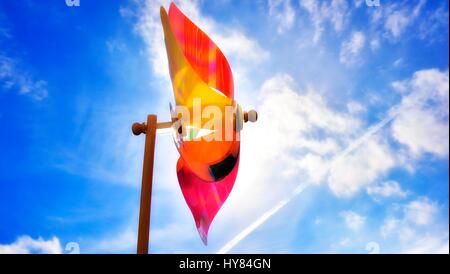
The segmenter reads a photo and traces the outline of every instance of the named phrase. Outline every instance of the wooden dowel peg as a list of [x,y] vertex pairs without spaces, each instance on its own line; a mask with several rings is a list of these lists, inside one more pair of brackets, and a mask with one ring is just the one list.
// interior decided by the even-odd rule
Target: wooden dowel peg
[[249,110],[248,112],[244,112],[244,122],[256,122],[258,118],[258,113],[254,110]]
[[145,123],[134,123],[132,126],[132,130],[133,134],[137,136],[143,133],[145,134],[147,129],[147,127]]
[[[134,123],[132,126],[132,130],[133,134],[137,136],[141,134],[145,134],[147,129],[147,127],[146,123]],[[171,122],[161,122],[156,124],[156,129],[164,129],[171,128],[173,123]]]
[[174,123],[170,122],[159,122],[161,123],[157,123],[157,129],[164,129],[172,127],[172,124]]

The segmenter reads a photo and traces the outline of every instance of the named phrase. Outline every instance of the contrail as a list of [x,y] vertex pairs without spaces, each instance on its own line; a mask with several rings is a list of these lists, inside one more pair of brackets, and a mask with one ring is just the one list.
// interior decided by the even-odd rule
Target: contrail
[[[266,212],[254,222],[247,227],[221,248],[216,254],[224,254],[228,252],[233,248],[241,241],[245,238],[256,229],[263,224],[298,195],[302,193],[307,187],[311,185],[310,183],[306,183],[298,186],[294,191],[289,197],[282,200],[274,207],[270,209]],[[335,162],[339,159],[346,156],[352,152],[365,142],[372,136],[394,119],[400,112],[400,108],[401,104],[398,104],[390,109],[387,116],[376,124],[368,128],[366,132],[360,137],[349,144],[342,152],[337,155],[332,159],[331,163]],[[327,173],[332,166],[332,164],[327,167]]]
[[333,160],[336,160],[337,158],[341,158],[346,156],[357,148],[362,144],[364,143],[372,136],[394,119],[400,112],[400,104],[395,106],[390,109],[387,116],[382,120],[368,128],[364,134],[360,137],[349,144],[340,154],[336,156]]
[[285,206],[287,204],[296,196],[302,192],[310,185],[308,184],[299,185],[289,197],[279,202],[276,206],[269,210],[253,223],[251,224],[225,245],[216,253],[219,254],[224,254],[228,252],[236,245],[242,240],[248,236],[253,231],[264,223],[272,216]]

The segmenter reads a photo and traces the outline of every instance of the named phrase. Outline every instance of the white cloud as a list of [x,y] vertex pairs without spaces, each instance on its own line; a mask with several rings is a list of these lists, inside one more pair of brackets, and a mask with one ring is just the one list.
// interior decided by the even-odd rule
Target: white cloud
[[[372,128],[368,128],[369,137],[392,121],[391,130],[384,137],[388,139],[382,143],[380,136],[374,136],[369,139],[363,138],[364,145],[350,153],[339,157],[330,164],[330,170],[328,176],[328,184],[333,192],[338,196],[347,197],[354,195],[363,187],[367,187],[376,180],[387,174],[393,167],[402,166],[408,170],[412,168],[410,162],[411,158],[400,149],[396,151],[389,143],[390,137],[405,145],[415,154],[425,151],[441,156],[448,156],[448,71],[442,73],[436,69],[417,71],[411,80],[396,82],[395,87],[401,89],[402,98],[400,103],[389,110],[386,118]],[[416,111],[421,111],[421,115],[414,115]],[[405,122],[411,121],[412,117],[416,118],[415,122]],[[420,118],[425,123],[419,122]]]
[[[274,134],[281,132],[279,138],[285,140],[284,145],[292,147],[302,143],[297,140],[304,140],[303,134],[316,129],[322,129],[329,133],[339,133],[343,134],[351,132],[359,127],[359,121],[348,115],[334,111],[329,107],[323,97],[314,90],[310,89],[305,92],[299,91],[293,79],[287,75],[278,75],[263,83],[260,94],[262,113],[265,113],[265,119],[270,119],[272,129],[270,134]],[[334,145],[330,139],[327,144],[334,149]],[[314,147],[312,141],[308,147]],[[308,146],[307,142],[304,146]]]
[[340,62],[346,65],[353,65],[357,64],[361,62],[360,54],[365,44],[365,37],[363,33],[362,32],[354,31],[351,36],[350,39],[342,42],[340,54],[340,59],[339,57]]
[[403,94],[402,102],[400,108],[398,118],[392,123],[392,133],[395,140],[407,146],[413,155],[419,156],[423,153],[431,153],[441,157],[448,156],[449,144],[449,125],[448,121],[449,113],[448,109],[449,87],[449,76],[448,71],[444,72],[435,69],[417,71],[411,79],[399,82],[394,82],[392,86]]
[[[406,3],[393,1],[389,3],[383,3],[380,8],[374,9],[371,14],[371,26],[376,35],[387,39],[391,42],[400,42],[402,36],[407,33],[411,37],[419,39],[428,45],[437,41],[444,41],[448,36],[448,8],[444,3],[438,4],[437,8],[424,8],[428,0],[416,0]],[[411,33],[407,31],[414,29]]]
[[396,233],[398,237],[403,240],[408,240],[413,239],[416,235],[416,231],[421,227],[426,227],[431,226],[436,218],[439,211],[437,203],[432,201],[426,197],[420,197],[405,204],[397,206],[400,210],[401,216],[397,217],[391,216],[386,219],[380,228],[380,232],[383,237],[386,238]]
[[256,41],[251,39],[241,31],[224,28],[218,26],[212,32],[208,32],[212,38],[217,44],[224,53],[227,58],[233,58],[242,62],[244,62],[240,65],[248,65],[252,63],[259,63],[269,58],[270,54],[266,51],[262,49],[260,45]]
[[[310,90],[305,94],[299,95],[292,89],[287,89],[285,96],[293,96],[292,101],[283,101],[284,105],[291,104],[292,110],[296,109],[295,113],[301,115],[303,124],[301,129],[306,130],[310,130],[319,128],[325,130],[330,133],[348,133],[359,126],[359,122],[351,116],[331,110],[324,98],[314,90]],[[269,88],[271,79],[266,82],[266,88]],[[273,78],[273,80],[279,81],[284,79],[279,79]],[[288,95],[287,91],[294,92]],[[290,123],[294,123],[295,121],[291,119]],[[300,108],[296,106],[301,106]]]
[[[262,94],[267,96],[267,102],[268,109],[261,108],[269,117],[274,119],[271,134],[279,134],[280,136],[269,136],[273,139],[281,138],[286,141],[279,145],[284,146],[286,150],[301,148],[306,150],[303,154],[293,155],[285,154],[280,158],[288,160],[284,166],[285,174],[293,175],[300,170],[311,182],[320,183],[325,178],[330,188],[334,194],[340,197],[351,197],[367,186],[371,194],[379,196],[393,195],[402,196],[407,195],[399,186],[391,182],[372,187],[369,185],[385,176],[393,167],[402,166],[410,170],[410,164],[405,161],[402,151],[394,151],[390,144],[389,139],[397,137],[388,131],[381,135],[375,134],[392,120],[392,124],[401,123],[406,107],[417,106],[417,102],[426,102],[422,98],[430,98],[449,103],[441,98],[448,98],[448,76],[435,70],[418,71],[414,80],[404,82],[403,85],[413,87],[414,92],[402,92],[403,98],[401,103],[391,108],[386,117],[376,125],[368,129],[365,135],[350,145],[349,153],[338,154],[342,150],[341,143],[347,141],[351,133],[361,129],[357,119],[352,116],[346,116],[327,107],[322,98],[315,92],[310,91],[306,93],[296,92],[295,84],[289,76],[278,76],[269,80],[264,84]],[[316,129],[321,129],[327,132],[327,138],[317,139],[309,139],[304,137]],[[435,111],[443,116],[448,116],[448,110],[444,107],[434,105]],[[278,105],[283,107],[284,112],[280,112]],[[277,147],[274,151],[284,151]],[[382,137],[388,140],[382,141]]]
[[373,38],[370,42],[370,46],[372,50],[373,51],[377,51],[380,47],[380,39],[377,37]]
[[330,2],[323,2],[312,0],[300,0],[300,4],[309,14],[313,25],[315,30],[314,31],[313,42],[316,43],[319,41],[324,30],[325,29],[324,24],[328,22],[332,25],[333,29],[338,33],[342,31],[347,23],[347,18],[349,17],[350,11],[348,1],[344,0],[333,0]]
[[381,9],[372,9],[371,12],[370,22],[373,24],[379,24],[383,18],[383,10]]
[[20,94],[25,94],[30,96],[36,100],[41,100],[48,96],[47,83],[42,80],[36,80],[31,76],[29,72],[19,67],[18,61],[12,58],[8,57],[0,53],[0,83],[3,89],[8,90],[12,90],[16,91]]
[[346,23],[346,18],[349,17],[349,10],[348,1],[344,0],[332,0],[329,6],[328,7],[324,6],[323,7],[325,11],[325,14],[328,15],[333,26],[335,31],[339,32],[343,30]]
[[[11,91],[30,96],[32,98],[38,101],[43,99],[48,96],[47,82],[42,80],[37,80],[21,61],[17,58],[6,53],[0,47],[0,89],[7,91]],[[9,29],[0,26],[0,44],[4,44],[9,45],[12,41],[12,36]]]
[[387,37],[391,38],[394,40],[398,40],[409,26],[413,23],[420,14],[422,9],[426,2],[426,0],[418,0],[415,6],[411,6],[395,3],[382,5],[382,8],[377,9],[376,12],[372,13],[372,22],[377,24],[381,23],[385,33]]
[[397,229],[401,222],[399,219],[393,218],[389,218],[387,219],[386,219],[380,228],[380,233],[383,238],[387,238],[390,235]]
[[410,22],[411,18],[410,19],[409,15],[406,10],[403,10],[399,11],[394,11],[390,14],[387,16],[386,21],[384,26],[386,30],[387,30],[391,33],[393,37],[397,38],[401,35],[403,31]]
[[[250,144],[248,142],[246,147],[255,146],[254,162],[261,162],[261,168],[264,169],[265,161],[269,162],[277,158],[284,170],[290,168],[297,173],[298,165],[309,166],[313,163],[305,163],[306,159],[301,159],[301,154],[296,156],[295,151],[299,149],[305,150],[317,155],[323,155],[336,152],[339,148],[338,144],[331,138],[315,139],[307,138],[307,134],[319,130],[331,134],[347,134],[359,127],[359,121],[346,114],[332,110],[326,103],[323,97],[311,89],[304,91],[300,91],[291,77],[287,75],[278,75],[265,81],[260,90],[257,108],[260,113],[264,113],[264,117],[259,120],[256,127],[249,127],[247,132],[251,132],[254,136],[260,136]],[[269,142],[269,140],[283,140],[283,142]],[[258,146],[264,147],[264,151],[260,150]],[[319,163],[320,159],[312,161]]]
[[353,114],[357,114],[361,113],[366,112],[367,109],[361,104],[358,102],[354,101],[350,101],[347,105],[347,109],[349,113]]
[[[159,9],[161,5],[166,6],[171,2],[168,1],[146,1],[145,4],[138,6],[139,11],[137,15],[139,20],[135,27],[136,30],[142,37],[147,46],[146,50],[149,57],[150,64],[152,65],[154,73],[159,76],[168,78],[168,72],[167,74],[168,65],[164,42],[164,37],[159,17],[160,16]],[[124,16],[130,16],[130,14],[134,14],[130,8],[122,8],[120,13]]]
[[427,198],[421,198],[408,203],[404,208],[405,215],[405,219],[417,225],[429,225],[432,221],[438,211],[438,206]]
[[291,29],[295,21],[295,12],[291,4],[291,0],[269,0],[268,4],[269,10],[269,15],[274,18],[278,25],[277,32],[281,34],[290,29]]
[[[287,75],[278,75],[263,83],[259,97],[260,103],[257,107],[258,111],[265,114],[263,120],[259,121],[256,128],[261,130],[255,136],[264,136],[262,140],[283,140],[283,142],[273,142],[269,147],[265,141],[261,145],[265,147],[264,156],[269,161],[276,158],[285,161],[283,165],[284,174],[297,174],[299,168],[308,174],[313,181],[319,182],[328,170],[327,156],[333,155],[340,149],[340,145],[334,140],[334,136],[345,136],[355,131],[360,125],[358,120],[349,115],[332,110],[327,104],[323,97],[311,88],[305,91],[299,90],[292,78]],[[308,138],[307,135],[320,130],[326,134],[323,138]],[[302,152],[296,155],[295,151]]]
[[401,93],[405,93],[407,88],[407,82],[405,81],[394,81],[391,85],[392,88],[397,91]]
[[335,140],[331,138],[319,139],[312,139],[302,138],[298,140],[299,145],[298,146],[298,147],[305,148],[319,155],[325,155],[333,153],[333,154],[337,152],[340,148],[340,147],[336,142]]
[[376,185],[370,186],[367,189],[367,193],[372,196],[379,197],[405,197],[407,194],[407,192],[403,191],[399,183],[395,181],[386,181],[380,183]]
[[416,109],[409,109],[401,114],[399,117],[394,123],[392,127],[394,136],[399,142],[408,146],[412,153],[419,155],[424,152],[427,152],[441,156],[445,156],[448,155],[448,144],[449,136],[448,132],[449,130],[448,123],[444,123],[437,120],[432,111]]
[[402,249],[399,253],[412,254],[449,254],[449,240],[448,235],[445,237],[427,235],[416,240],[412,243]]
[[445,5],[441,5],[436,9],[431,11],[427,11],[421,18],[421,22],[418,28],[418,37],[423,40],[428,44],[432,43],[436,41],[444,41],[448,36],[448,26],[449,18],[448,7],[445,7]]
[[351,154],[338,158],[332,163],[328,179],[328,184],[330,188],[337,196],[348,197],[353,195],[358,192],[361,188],[366,186],[373,182],[380,177],[388,172],[396,164],[395,157],[388,145],[381,142],[374,137],[362,146]]
[[323,180],[328,173],[328,169],[329,164],[327,160],[320,156],[312,153],[309,153],[297,161],[297,167],[300,169],[305,171],[309,178],[312,182],[317,184],[323,182]]
[[402,244],[408,243],[418,236],[416,231],[414,225],[411,225],[408,221],[403,218],[387,217],[383,223],[380,227],[380,235],[385,239],[391,238],[389,239],[393,241],[397,239]]
[[29,236],[21,236],[14,242],[10,244],[0,244],[0,254],[29,254],[33,253],[34,254],[45,253],[54,254],[58,254],[62,253],[62,250],[60,242],[58,238],[54,237],[48,240],[44,240],[44,239],[40,237],[36,239],[34,239]]
[[351,211],[344,211],[339,214],[343,217],[343,218],[348,228],[354,231],[358,231],[359,230],[364,226],[366,218],[365,217],[360,215],[355,212]]
[[448,247],[449,243],[448,232],[448,222],[443,228],[437,218],[439,211],[438,205],[426,197],[422,197],[401,205],[397,205],[396,208],[399,209],[400,216],[396,217],[392,216],[386,218],[380,228],[380,234],[385,239],[390,238],[389,242],[395,243],[393,247],[395,252],[419,254],[440,253],[449,253]]

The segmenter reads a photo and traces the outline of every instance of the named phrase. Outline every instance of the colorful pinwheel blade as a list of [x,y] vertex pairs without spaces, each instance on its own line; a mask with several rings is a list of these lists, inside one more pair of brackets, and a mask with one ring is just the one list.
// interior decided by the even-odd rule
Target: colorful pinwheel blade
[[231,69],[227,60],[221,51],[211,39],[188,18],[180,11],[176,5],[172,3],[169,10],[169,20],[175,36],[185,57],[202,80],[209,86],[214,88],[220,91],[228,97],[234,99],[233,88],[233,79]]
[[237,174],[239,163],[239,156],[237,161],[231,172],[227,176],[220,180],[215,182],[207,182],[197,177],[184,163],[182,158],[179,159],[177,165],[177,175],[183,195],[194,217],[198,232],[204,244],[207,244],[208,231],[211,223],[219,210],[227,198],[233,187]]
[[[215,216],[227,198],[236,180],[239,158],[239,133],[233,129],[231,140],[224,138],[205,140],[201,138],[195,138],[200,132],[204,135],[213,134],[215,130],[203,130],[205,118],[195,119],[193,117],[196,102],[201,101],[201,111],[210,106],[217,107],[224,115],[226,108],[235,106],[232,73],[228,62],[223,54],[211,39],[180,11],[176,5],[171,3],[168,15],[163,7],[161,10],[161,20],[163,27],[173,89],[176,106],[186,108],[191,117],[180,125],[181,131],[175,131],[175,140],[180,156],[177,166],[177,172],[179,183],[185,199],[194,217],[200,235],[204,243],[207,244],[207,236],[209,227]],[[218,120],[223,126],[227,123],[225,115]],[[221,132],[221,137],[225,137],[225,132]]]

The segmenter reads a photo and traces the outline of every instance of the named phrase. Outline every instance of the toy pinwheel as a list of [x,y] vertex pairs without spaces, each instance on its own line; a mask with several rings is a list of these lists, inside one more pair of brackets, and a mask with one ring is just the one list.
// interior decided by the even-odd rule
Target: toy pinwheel
[[[158,123],[155,128],[172,128],[175,143],[180,155],[176,167],[179,184],[185,200],[193,215],[198,232],[205,245],[207,244],[208,230],[214,218],[231,192],[237,176],[240,154],[240,133],[244,122],[258,120],[256,111],[243,112],[241,108],[234,99],[234,89],[232,72],[227,60],[216,44],[172,3],[168,12],[161,6],[160,15],[163,28],[174,97],[176,106],[170,108],[172,121],[165,123]],[[156,123],[156,118],[146,124],[133,124],[133,132],[138,134],[144,132],[149,135],[149,123]],[[146,163],[144,157],[143,191],[141,189],[141,212],[142,212]],[[153,157],[148,161],[153,167]]]

